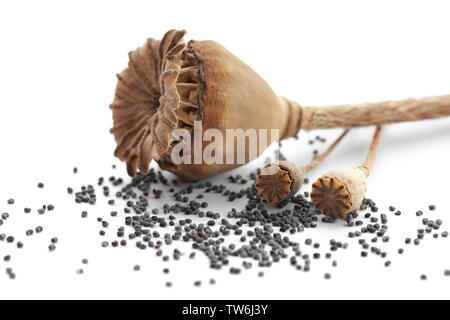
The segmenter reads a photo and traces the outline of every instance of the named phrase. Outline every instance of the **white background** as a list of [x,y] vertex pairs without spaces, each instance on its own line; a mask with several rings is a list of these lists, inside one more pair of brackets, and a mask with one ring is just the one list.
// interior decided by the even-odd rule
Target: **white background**
[[[9,212],[11,216],[0,228],[0,233],[13,234],[26,245],[22,250],[0,242],[0,258],[11,253],[11,263],[0,262],[0,298],[221,298],[225,299],[302,298],[450,298],[450,278],[443,275],[444,269],[450,269],[449,239],[427,239],[418,247],[403,245],[404,237],[414,237],[421,224],[414,212],[422,208],[428,217],[444,219],[443,230],[448,230],[449,203],[450,119],[396,125],[386,128],[369,182],[368,196],[376,201],[383,213],[392,204],[402,211],[402,217],[389,216],[391,242],[384,246],[393,267],[386,269],[382,259],[372,255],[365,259],[360,258],[360,249],[355,240],[346,239],[349,228],[338,222],[291,237],[302,243],[308,236],[323,244],[320,251],[324,254],[330,237],[350,242],[350,249],[336,253],[339,268],[331,268],[331,261],[313,261],[311,273],[297,272],[285,261],[265,271],[265,278],[259,278],[255,267],[235,277],[226,270],[209,270],[207,259],[198,254],[195,260],[184,258],[177,262],[165,263],[155,257],[153,250],[141,251],[133,247],[101,249],[96,216],[106,217],[111,224],[107,239],[112,239],[116,227],[122,224],[124,217],[108,218],[110,209],[99,191],[99,203],[94,207],[76,205],[65,191],[68,186],[78,188],[83,184],[96,183],[98,176],[120,175],[126,178],[125,166],[113,158],[114,141],[108,130],[112,125],[110,105],[116,82],[115,74],[127,65],[127,52],[144,43],[147,37],[159,38],[170,28],[185,28],[188,32],[186,39],[212,39],[221,43],[265,78],[277,93],[306,105],[349,103],[418,97],[450,93],[449,1],[173,1],[1,1],[0,7],[0,212]],[[313,179],[332,168],[359,164],[363,160],[373,128],[353,130],[333,156],[309,176]],[[308,146],[306,132],[300,141],[288,141],[282,151],[300,165],[309,161],[314,147]],[[216,196],[212,210],[226,214],[229,204]],[[49,202],[55,204],[56,210],[41,217],[35,209]],[[44,225],[43,234],[25,237],[25,229]],[[47,247],[53,236],[60,237],[56,252],[49,253]],[[12,282],[3,271],[11,266],[18,277]],[[331,140],[339,131],[319,132]],[[87,207],[89,219],[80,219],[80,212]],[[25,205],[34,208],[31,215],[22,213]],[[14,207],[6,204],[9,197],[17,199]],[[324,272],[332,273],[332,280],[323,280]],[[428,204],[436,204],[437,210],[430,214]],[[46,184],[44,190],[35,187],[40,180]],[[161,270],[169,265],[172,273],[165,275]],[[141,272],[132,271],[134,264],[141,264]],[[223,183],[225,177],[214,177],[211,181]],[[89,265],[81,266],[81,258],[89,258]],[[406,248],[403,256],[396,254],[399,247]],[[429,281],[420,281],[420,274],[427,274]],[[216,278],[217,285],[208,285],[209,278]],[[202,287],[193,287],[195,280],[202,280]],[[165,281],[173,281],[173,288],[165,288]],[[79,175],[72,175],[73,166],[79,167]],[[82,266],[86,273],[80,276],[75,273]],[[251,168],[245,167],[238,171],[245,175]],[[236,258],[231,262],[239,267],[242,261]],[[188,246],[176,245],[190,253]],[[152,207],[161,203],[151,199]]]

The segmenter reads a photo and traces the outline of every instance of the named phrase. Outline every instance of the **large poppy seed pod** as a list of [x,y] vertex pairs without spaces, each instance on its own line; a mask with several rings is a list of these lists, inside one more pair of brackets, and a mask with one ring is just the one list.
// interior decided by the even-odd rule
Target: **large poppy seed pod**
[[255,187],[260,197],[270,203],[274,204],[282,202],[298,192],[305,177],[304,169],[288,161],[280,161],[277,163],[269,164],[262,169],[255,183]]
[[[267,129],[269,142],[270,129],[278,129],[281,139],[295,135],[300,119],[299,106],[275,95],[270,86],[249,67],[219,44],[213,41],[191,41],[186,44],[182,41],[185,31],[170,30],[162,40],[148,39],[145,45],[129,53],[129,66],[119,74],[115,98],[112,105],[114,125],[111,130],[117,143],[115,155],[122,160],[127,162],[128,173],[133,177],[138,169],[142,172],[148,171],[150,161],[154,159],[159,162],[161,168],[166,169],[187,180],[196,180],[240,166],[235,160],[233,164],[174,164],[171,159],[171,150],[179,142],[173,135],[175,129],[180,128],[192,131],[194,127],[194,121],[201,120],[203,133],[210,128],[219,129],[225,138],[227,129]],[[224,163],[226,163],[226,143],[222,145]],[[246,149],[245,162],[253,160]],[[243,150],[237,150],[235,144],[234,157]],[[210,142],[202,142],[203,150]],[[258,156],[265,150],[259,150]]]
[[[341,127],[347,128],[442,117],[450,115],[450,96],[434,97],[369,104],[320,107],[301,107],[296,103],[276,95],[267,83],[248,66],[215,41],[191,41],[186,44],[183,40],[186,31],[171,30],[165,34],[162,40],[148,39],[144,45],[129,53],[129,65],[119,75],[114,100],[110,107],[113,112],[113,132],[117,145],[115,156],[127,163],[127,171],[133,177],[138,170],[146,174],[152,159],[156,160],[162,169],[166,169],[187,180],[196,180],[235,168],[252,160],[263,152],[265,148],[261,142],[260,129],[267,130],[266,140],[269,145],[273,137],[270,129],[277,129],[280,139],[296,135],[300,129],[310,130]],[[201,121],[202,133],[209,129],[217,129],[225,138],[227,129],[257,130],[257,153],[250,152],[248,145],[238,149],[236,142],[234,148],[227,148],[228,141],[218,142],[215,151],[223,161],[195,164],[195,147],[191,149],[191,161],[179,163],[173,160],[172,153],[179,143],[195,145],[194,141],[176,134],[178,128],[191,133],[197,121]],[[200,139],[200,157],[211,142]],[[244,155],[245,161],[237,161],[238,154]],[[235,157],[234,161],[226,161]]]

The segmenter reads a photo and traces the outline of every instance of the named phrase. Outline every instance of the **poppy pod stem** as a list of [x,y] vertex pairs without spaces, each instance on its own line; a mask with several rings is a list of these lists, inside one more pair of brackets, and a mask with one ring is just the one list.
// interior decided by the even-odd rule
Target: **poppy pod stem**
[[303,167],[303,172],[307,173],[314,169],[328,157],[329,155],[337,146],[347,134],[350,131],[347,129],[341,134],[325,152],[320,155],[307,165]]
[[338,105],[318,107],[310,107],[306,106],[301,108],[302,116],[300,127],[299,129],[310,130],[336,128],[351,128],[375,125],[381,125],[400,122],[421,120],[438,118],[450,116],[450,95],[444,95],[442,96],[435,96],[416,99],[412,98],[396,101],[389,101],[374,103],[365,103],[353,105]]
[[344,168],[330,171],[318,179],[312,186],[311,199],[315,206],[324,214],[331,217],[339,219],[346,219],[347,214],[359,208],[365,197],[367,184],[367,178],[370,172],[379,143],[381,130],[381,126],[378,126],[375,133],[367,156],[365,161],[361,166],[357,167]]
[[367,177],[369,176],[371,168],[372,168],[375,156],[376,153],[378,148],[380,137],[381,130],[381,126],[378,126],[374,135],[371,146],[369,152],[365,161],[360,167],[363,171],[365,171]]

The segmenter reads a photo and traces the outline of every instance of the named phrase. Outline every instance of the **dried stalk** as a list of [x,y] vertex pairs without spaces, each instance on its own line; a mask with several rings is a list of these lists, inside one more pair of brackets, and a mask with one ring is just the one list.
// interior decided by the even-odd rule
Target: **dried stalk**
[[331,144],[327,150],[320,155],[307,165],[303,167],[303,170],[306,174],[315,168],[325,160],[329,155],[337,146],[348,133],[350,131],[347,129]]
[[415,99],[411,98],[397,101],[390,101],[375,103],[366,103],[354,105],[342,105],[318,107],[302,107],[302,121],[299,129],[310,130],[336,128],[350,128],[394,123],[398,122],[413,121],[438,118],[450,116],[450,95],[427,97],[419,99]]
[[359,168],[363,170],[365,173],[367,178],[369,176],[371,168],[372,168],[376,152],[378,148],[380,137],[381,130],[381,126],[378,126],[375,133],[373,138],[372,143],[365,161]]

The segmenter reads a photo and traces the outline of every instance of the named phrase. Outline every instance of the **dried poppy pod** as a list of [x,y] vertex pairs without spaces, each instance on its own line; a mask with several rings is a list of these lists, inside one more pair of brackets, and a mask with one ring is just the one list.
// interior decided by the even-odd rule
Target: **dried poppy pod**
[[269,203],[274,204],[282,202],[294,195],[300,190],[306,174],[310,171],[315,168],[331,153],[347,134],[349,130],[345,130],[324,153],[323,153],[306,166],[300,167],[288,161],[280,161],[277,163],[270,164],[262,169],[255,183],[255,187],[260,197]]
[[364,164],[358,167],[345,168],[330,171],[318,179],[312,186],[311,199],[314,205],[324,214],[331,217],[346,220],[347,214],[359,208],[365,197],[367,186],[367,181],[374,159],[377,147],[379,143],[379,138],[381,127],[377,127],[368,155]]
[[[185,129],[192,132],[195,121],[201,121],[203,132],[211,128],[218,129],[225,137],[227,129],[268,129],[279,129],[281,139],[295,135],[300,118],[299,107],[275,95],[270,86],[249,67],[216,42],[210,41],[190,41],[187,45],[183,41],[184,31],[170,30],[161,41],[148,38],[147,44],[129,53],[129,66],[118,75],[115,99],[111,106],[113,113],[114,126],[111,130],[118,144],[114,155],[127,162],[128,173],[133,177],[138,169],[147,173],[151,159],[157,160],[161,167],[170,171],[187,180],[196,180],[234,168],[243,164],[236,161],[226,163],[227,150],[225,142],[222,146],[224,163],[202,164],[187,163],[174,164],[171,158],[172,149],[180,142],[173,135],[174,129]],[[238,151],[235,147],[232,151],[236,159],[239,152],[245,152],[245,163],[253,160],[247,149]],[[201,146],[202,150],[209,144],[203,141]],[[265,149],[261,148],[256,156],[260,155]]]
[[292,163],[287,161],[280,161],[276,164],[269,164],[263,168],[255,183],[255,187],[260,197],[270,203],[280,203],[298,192],[304,179],[305,175],[303,169]]
[[[112,129],[117,145],[114,155],[127,163],[127,171],[133,177],[138,169],[144,173],[148,171],[151,160],[156,160],[162,169],[166,169],[187,180],[196,180],[235,168],[254,159],[264,151],[265,146],[260,144],[262,130],[278,129],[280,139],[296,135],[301,128],[307,130],[342,127],[346,128],[386,123],[434,118],[450,115],[450,96],[434,97],[416,100],[411,99],[395,102],[349,106],[313,107],[302,107],[296,103],[275,95],[270,86],[249,67],[219,44],[213,41],[191,41],[186,44],[183,40],[186,31],[171,30],[165,34],[162,40],[148,39],[144,45],[129,53],[129,65],[119,74],[114,100],[111,106],[114,124]],[[211,163],[197,162],[192,151],[191,160],[176,164],[171,154],[179,143],[191,144],[203,154],[210,142],[201,140],[198,148],[192,139],[181,138],[175,134],[176,129],[184,129],[188,132],[193,132],[196,121],[201,121],[201,130],[214,129],[226,136],[226,129],[257,130],[257,140],[254,144],[259,146],[256,154],[249,152],[249,146],[229,148],[223,141],[217,142],[216,157],[224,160]],[[245,161],[226,161],[227,157],[236,158],[238,154],[244,154]]]

